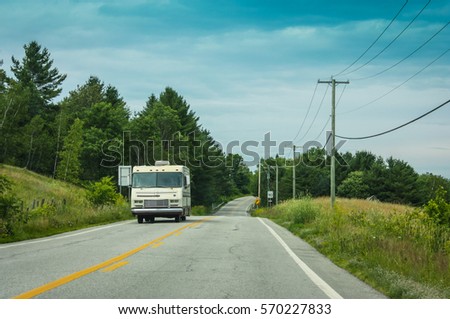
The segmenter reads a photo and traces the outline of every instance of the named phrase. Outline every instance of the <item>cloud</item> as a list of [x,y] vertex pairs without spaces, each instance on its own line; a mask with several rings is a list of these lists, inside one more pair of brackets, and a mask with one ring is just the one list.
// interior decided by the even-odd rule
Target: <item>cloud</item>
[[[5,62],[4,68],[8,69],[11,54],[22,59],[24,45],[34,39],[50,51],[55,66],[68,77],[64,85],[63,97],[94,74],[106,83],[115,86],[133,111],[140,111],[151,93],[158,94],[170,85],[184,97],[198,115],[203,126],[211,131],[214,138],[224,143],[236,139],[261,141],[268,130],[276,140],[289,140],[294,137],[305,117],[318,79],[327,79],[349,65],[373,42],[401,6],[404,1],[361,2],[299,1],[268,2],[252,0],[189,1],[165,0],[98,1],[90,0],[48,1],[27,0],[0,3],[0,10],[7,13],[0,22],[1,49],[0,56]],[[422,50],[396,68],[377,77],[362,82],[355,79],[376,73],[398,61],[426,40],[448,20],[449,5],[433,1],[424,13],[392,47],[360,71],[343,76],[342,80],[351,79],[338,106],[338,112],[354,109],[379,97],[418,71],[447,49],[450,42],[450,28],[445,30]],[[448,54],[399,89],[367,107],[351,113],[338,115],[338,133],[351,135],[371,134],[394,127],[439,104],[448,95],[450,63]],[[434,147],[450,147],[446,139],[447,129],[435,124],[450,115],[446,107],[430,119],[430,125],[422,126],[417,123],[406,129],[379,139],[347,143],[347,150],[369,149],[380,155],[395,155],[411,162],[424,164],[427,158],[442,161],[445,152],[427,154],[424,150],[431,139]],[[312,126],[305,139],[325,138],[321,131],[329,118],[331,97],[326,85],[319,85],[300,137]],[[405,26],[424,4],[410,1],[398,20],[359,63],[364,63],[387,45]],[[337,92],[338,98],[344,87],[339,85]]]

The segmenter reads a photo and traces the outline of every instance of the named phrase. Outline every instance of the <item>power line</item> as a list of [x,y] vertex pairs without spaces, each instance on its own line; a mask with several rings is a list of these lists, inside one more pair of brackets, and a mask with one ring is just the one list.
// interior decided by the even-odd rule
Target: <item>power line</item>
[[308,107],[307,112],[299,129],[297,133],[293,139],[292,140],[293,142],[297,138],[301,131],[305,123],[306,119],[308,116],[311,109],[312,104],[317,90],[318,84],[317,82],[312,96]]
[[[321,131],[315,139],[316,140],[318,140],[322,134],[325,130],[329,123],[331,119],[331,115],[323,127]],[[344,93],[347,86],[344,86],[343,90],[342,90],[340,95],[336,104],[336,108],[337,108]],[[329,137],[327,141],[325,144],[326,147],[327,142],[328,144]]]
[[444,106],[450,103],[450,99],[445,102],[431,110],[412,120],[408,122],[394,128],[377,134],[361,137],[348,137],[337,135],[335,136],[343,139],[352,140],[360,140],[372,138],[387,134],[394,131],[404,127],[428,115],[434,112]]
[[432,36],[426,41],[408,55],[407,56],[391,66],[373,75],[361,78],[356,79],[352,79],[355,81],[364,80],[368,79],[373,78],[386,72],[397,66],[409,58],[425,46],[441,32],[450,24],[450,20],[440,29]]
[[[325,98],[328,91],[328,85],[323,96],[321,102],[317,111],[313,119],[313,120],[308,128],[308,129],[304,135],[299,139],[302,140],[307,136],[307,135],[311,129],[316,120],[319,113],[321,109]],[[320,83],[319,81],[318,84]]]
[[367,62],[355,69],[351,71],[344,74],[344,75],[349,74],[350,74],[359,70],[365,66],[367,65],[378,57],[384,52],[401,36],[412,24],[422,13],[430,3],[432,1],[430,0],[425,4],[425,5],[418,13],[409,23],[390,43]]
[[[409,0],[406,0],[402,7],[400,9],[397,13],[391,20],[390,22],[381,33],[372,43],[358,58],[347,67],[343,70],[332,77],[334,77],[340,75],[346,71],[354,65],[371,49],[384,34],[397,18],[399,15],[403,10],[407,4]],[[351,71],[350,73],[354,72],[355,71]]]
[[429,63],[424,67],[418,71],[413,75],[403,82],[377,98],[365,104],[351,110],[350,110],[343,112],[339,112],[338,114],[340,115],[350,113],[359,110],[368,106],[380,100],[393,92],[405,84],[425,70],[445,55],[450,51],[450,49],[448,49],[445,51],[432,61]]

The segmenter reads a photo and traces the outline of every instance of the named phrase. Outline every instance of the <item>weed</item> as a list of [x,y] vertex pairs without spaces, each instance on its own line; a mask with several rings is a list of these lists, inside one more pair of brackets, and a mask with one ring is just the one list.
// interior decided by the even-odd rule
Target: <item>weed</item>
[[393,298],[450,298],[450,231],[448,227],[436,223],[432,216],[422,210],[406,206],[351,199],[338,199],[334,210],[329,209],[329,198],[307,199],[288,201],[270,209],[257,211],[257,215],[270,218],[306,240],[340,266],[347,269],[376,288]]

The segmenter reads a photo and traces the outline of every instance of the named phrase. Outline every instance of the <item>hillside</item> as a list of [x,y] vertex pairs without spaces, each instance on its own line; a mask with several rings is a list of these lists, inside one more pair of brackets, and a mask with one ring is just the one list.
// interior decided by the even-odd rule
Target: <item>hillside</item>
[[115,205],[95,207],[87,200],[86,195],[87,189],[68,183],[43,176],[25,169],[7,165],[0,164],[0,175],[6,176],[12,184],[8,194],[15,196],[18,200],[20,212],[8,218],[8,221],[0,219],[0,242],[7,242],[40,237],[80,228],[131,218],[127,203],[121,199]]
[[13,183],[12,191],[24,203],[24,209],[32,209],[34,200],[35,204],[41,203],[44,198],[44,203],[52,200],[58,203],[66,202],[67,210],[71,210],[76,207],[87,207],[89,204],[86,199],[85,195],[86,191],[82,188],[75,185],[43,176],[28,170],[12,166],[0,164],[0,174],[8,177]]

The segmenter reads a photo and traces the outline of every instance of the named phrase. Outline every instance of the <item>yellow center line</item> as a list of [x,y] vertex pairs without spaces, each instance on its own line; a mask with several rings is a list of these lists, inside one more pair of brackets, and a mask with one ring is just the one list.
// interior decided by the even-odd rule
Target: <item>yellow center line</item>
[[112,265],[102,269],[101,272],[111,272],[119,268],[128,264],[130,262],[126,261],[120,261],[122,262],[118,262],[114,264],[112,264]]
[[12,299],[27,299],[32,298],[45,292],[51,290],[75,280],[94,272],[118,262],[122,261],[130,256],[135,254],[173,235],[182,230],[192,227],[191,225],[197,225],[206,221],[212,218],[205,218],[197,222],[186,225],[166,234],[143,245],[127,252],[123,254],[82,270],[56,280],[16,296]]
[[150,247],[155,248],[156,248],[164,244],[164,242],[158,242],[156,243],[155,243]]

